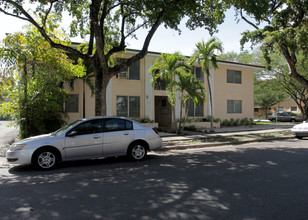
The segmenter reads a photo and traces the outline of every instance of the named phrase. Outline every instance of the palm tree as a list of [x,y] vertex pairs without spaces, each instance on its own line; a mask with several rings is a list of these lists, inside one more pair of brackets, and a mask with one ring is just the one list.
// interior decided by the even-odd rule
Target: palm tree
[[181,71],[177,76],[178,80],[174,81],[172,81],[169,85],[169,86],[174,88],[174,91],[172,95],[175,97],[176,93],[179,93],[181,102],[180,115],[179,125],[178,132],[179,134],[182,133],[184,128],[188,112],[188,108],[187,107],[184,116],[182,110],[185,109],[186,103],[188,100],[192,100],[194,104],[198,105],[202,105],[203,104],[205,99],[206,99],[206,95],[204,91],[204,86],[203,82],[199,81],[194,75],[189,72],[187,72]]
[[[175,76],[179,74],[179,72],[183,71],[183,69],[188,69],[189,67],[186,62],[186,58],[179,53],[181,52],[176,52],[173,54],[163,54],[157,59],[153,65],[150,70],[150,74],[152,79],[152,84],[155,86],[159,80],[163,80],[165,81],[167,86],[166,91],[167,89],[168,94],[173,94],[173,87],[168,86],[171,82],[175,80]],[[175,111],[175,107],[176,101],[175,96],[169,95],[168,98],[169,101],[172,106],[173,124],[172,128],[176,130],[177,125],[176,122]]]
[[211,132],[213,128],[213,100],[210,81],[210,67],[213,67],[214,69],[218,69],[217,62],[217,56],[214,52],[219,52],[221,53],[223,49],[222,47],[222,43],[217,40],[217,39],[213,37],[207,42],[205,42],[202,38],[202,41],[196,44],[196,48],[191,59],[192,62],[196,62],[200,64],[202,64],[202,71],[206,74],[208,86],[210,101],[211,121]]

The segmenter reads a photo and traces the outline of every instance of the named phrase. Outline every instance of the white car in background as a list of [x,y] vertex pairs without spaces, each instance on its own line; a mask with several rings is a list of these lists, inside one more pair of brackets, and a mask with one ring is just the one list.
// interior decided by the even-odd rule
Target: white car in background
[[303,123],[296,125],[291,129],[291,131],[296,137],[297,138],[302,139],[304,137],[308,137],[308,121],[304,121]]
[[138,161],[144,159],[149,151],[161,148],[162,144],[162,140],[155,128],[150,127],[146,127],[136,121],[120,117],[95,117],[93,118],[78,120],[61,128],[53,133],[28,138],[13,144],[7,152],[6,157],[9,164],[31,164],[41,169],[46,170],[56,167],[61,161],[76,160],[80,160],[105,157],[126,155],[133,159]]

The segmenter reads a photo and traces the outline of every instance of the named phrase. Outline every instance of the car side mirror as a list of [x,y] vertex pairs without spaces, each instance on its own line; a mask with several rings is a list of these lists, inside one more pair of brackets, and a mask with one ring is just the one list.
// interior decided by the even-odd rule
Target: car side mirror
[[77,135],[78,133],[78,131],[71,131],[67,133],[66,136],[68,137],[72,137]]

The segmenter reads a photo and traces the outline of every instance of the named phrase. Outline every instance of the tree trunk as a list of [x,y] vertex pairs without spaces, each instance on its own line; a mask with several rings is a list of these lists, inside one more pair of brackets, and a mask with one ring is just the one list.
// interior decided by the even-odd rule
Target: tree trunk
[[28,87],[27,82],[28,84],[28,79],[27,60],[25,60],[25,65],[24,63],[23,69],[24,69],[22,77],[22,81],[24,96],[22,101],[21,102],[22,104],[21,109],[22,109],[21,113],[21,117],[23,126],[22,130],[23,138],[29,137],[29,127],[28,108]]
[[213,107],[212,94],[210,82],[210,78],[208,73],[207,75],[208,89],[209,90],[210,104],[211,117],[210,124],[210,130],[212,133],[213,129]]
[[85,115],[85,103],[86,105],[85,100],[85,79],[83,79],[82,83],[83,81],[83,105],[82,103],[83,107],[83,118],[87,117]]
[[288,64],[289,69],[290,71],[289,76],[294,78],[295,79],[300,83],[306,88],[308,89],[308,80],[297,72],[296,64],[297,60],[296,57],[295,52],[294,52],[290,54],[289,50],[284,46],[283,45],[279,45],[280,47],[280,49]]
[[94,62],[93,67],[95,78],[95,116],[107,116],[107,87],[110,80],[116,73],[111,73],[107,63],[105,63],[101,64],[97,56]]

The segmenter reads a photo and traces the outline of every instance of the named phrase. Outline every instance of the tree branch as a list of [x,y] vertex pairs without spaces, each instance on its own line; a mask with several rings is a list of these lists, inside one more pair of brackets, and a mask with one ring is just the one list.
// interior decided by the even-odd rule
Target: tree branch
[[44,28],[39,25],[32,17],[29,13],[26,12],[22,6],[11,0],[5,0],[10,4],[11,4],[23,14],[26,18],[23,19],[23,18],[19,16],[14,16],[20,19],[25,20],[29,22],[37,28],[37,29],[41,34],[44,39],[49,43],[51,47],[57,48],[71,53],[85,60],[88,60],[90,57],[86,55],[71,47],[56,43],[49,37]]
[[243,16],[243,12],[241,8],[240,12],[241,18],[247,23],[256,29],[259,29],[259,27],[257,26],[246,18],[246,17]]
[[45,27],[48,16],[52,9],[54,2],[57,2],[55,1],[57,0],[53,1],[50,3],[50,6],[46,13],[45,17],[41,20],[43,20],[43,27]]

